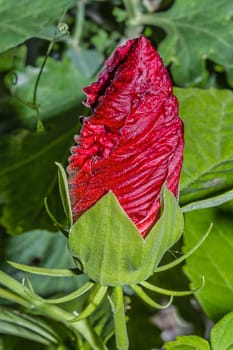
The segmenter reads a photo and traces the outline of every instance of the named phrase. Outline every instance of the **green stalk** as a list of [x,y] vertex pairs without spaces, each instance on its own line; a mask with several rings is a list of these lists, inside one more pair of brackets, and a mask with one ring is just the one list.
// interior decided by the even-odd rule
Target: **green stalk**
[[32,292],[25,286],[20,283],[0,270],[0,281],[3,286],[7,288],[7,289],[0,288],[0,297],[17,303],[25,307],[30,312],[34,311],[51,319],[61,322],[67,327],[72,330],[77,334],[77,338],[81,334],[84,339],[89,343],[93,350],[107,350],[104,344],[100,338],[96,333],[93,328],[89,325],[87,319],[76,322],[70,322],[74,319],[74,315],[55,305],[48,304],[41,298]]
[[113,288],[112,299],[109,298],[113,314],[114,323],[115,329],[116,345],[118,350],[127,350],[129,346],[128,337],[127,332],[125,315],[124,300],[122,287],[119,285]]
[[125,9],[126,9],[128,16],[127,27],[125,31],[125,34],[126,38],[133,38],[139,36],[141,33],[143,28],[141,24],[141,16],[142,16],[140,8],[140,4],[138,0],[124,0]]
[[69,322],[73,319],[73,315],[70,313],[57,306],[43,303],[38,303],[35,307],[36,310],[41,311],[41,313],[46,315],[51,318],[55,320],[63,323],[70,329],[77,332],[82,335],[85,340],[89,343],[93,350],[107,350],[107,349],[100,338],[95,332],[93,328],[91,327],[86,319],[76,322]]
[[36,111],[38,120],[37,123],[37,131],[43,131],[43,125],[39,117],[39,107],[37,103],[37,95],[39,83],[42,75],[49,56],[56,41],[61,38],[68,33],[68,26],[65,25],[64,32],[60,35],[57,34],[62,30],[58,28],[60,27],[59,26],[57,27],[56,32],[53,39],[50,43],[47,50],[46,54],[44,58],[37,77],[36,80],[33,91],[33,96],[32,103],[31,107]]
[[85,8],[84,1],[82,0],[78,0],[77,3],[76,17],[75,22],[75,26],[73,34],[72,43],[73,41],[74,46],[79,46],[79,45],[82,35],[84,20],[85,12]]
[[130,19],[131,26],[132,24],[136,25],[138,24],[138,20],[140,13],[139,8],[139,4],[138,0],[124,0],[124,4],[127,12]]
[[32,101],[33,106],[37,112],[38,114],[39,112],[39,111],[37,103],[37,93],[40,80],[45,66],[48,58],[52,50],[53,46],[55,42],[55,39],[50,42],[50,43],[43,61],[39,71],[39,73],[36,80],[34,87],[33,94],[33,103]]
[[73,318],[71,321],[74,322],[81,321],[79,320],[85,319],[91,315],[96,309],[99,306],[103,299],[106,294],[108,287],[106,286],[100,285],[96,283],[94,289],[90,295],[88,305],[84,309],[78,316]]

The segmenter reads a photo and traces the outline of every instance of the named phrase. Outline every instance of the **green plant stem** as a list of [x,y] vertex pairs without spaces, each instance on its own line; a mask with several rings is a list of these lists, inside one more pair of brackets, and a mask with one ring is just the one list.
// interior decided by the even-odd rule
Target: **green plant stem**
[[124,4],[130,20],[130,24],[133,25],[135,24],[136,25],[138,24],[138,20],[140,13],[139,8],[139,4],[138,0],[124,0]]
[[39,73],[36,80],[33,92],[33,105],[37,112],[38,113],[37,99],[37,95],[38,87],[42,74],[48,58],[52,50],[54,43],[55,43],[55,39],[53,39],[50,43],[43,61],[41,66],[40,69]]
[[72,40],[75,46],[78,46],[80,42],[82,34],[84,21],[85,11],[85,5],[83,0],[78,0],[77,3],[77,7],[75,23],[75,27]]
[[113,288],[112,297],[112,299],[109,298],[113,314],[116,341],[117,349],[120,350],[127,350],[129,346],[126,325],[125,313],[124,302],[123,291],[121,286],[117,286]]
[[167,26],[172,24],[172,21],[168,18],[165,17],[163,13],[156,13],[156,15],[152,14],[145,14],[141,15],[140,20],[141,24],[145,25],[160,26],[165,29],[166,27]]
[[70,313],[57,306],[38,302],[38,304],[33,306],[35,309],[39,311],[43,314],[48,316],[48,317],[60,322],[64,323],[68,328],[82,335],[85,340],[89,343],[93,350],[107,350],[107,349],[100,338],[95,332],[93,328],[91,327],[86,319],[76,322],[72,322],[71,324],[70,320],[73,319],[73,315]]
[[126,38],[134,38],[140,35],[142,31],[143,28],[141,22],[141,16],[140,5],[138,0],[124,0],[124,4],[127,12],[128,18],[125,34]]
[[28,308],[30,307],[30,303],[27,300],[13,292],[10,291],[2,288],[0,288],[0,298],[1,298],[5,299],[14,303],[16,303],[25,307]]
[[92,291],[87,307],[82,311],[80,315],[72,319],[72,322],[75,322],[86,318],[90,316],[100,304],[106,294],[107,290],[107,288],[109,287],[97,284],[96,284],[93,291]]

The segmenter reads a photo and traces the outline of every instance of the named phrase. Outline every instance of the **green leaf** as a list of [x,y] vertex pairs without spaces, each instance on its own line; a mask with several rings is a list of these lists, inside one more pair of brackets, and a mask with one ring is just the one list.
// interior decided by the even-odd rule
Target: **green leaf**
[[233,348],[233,331],[232,333],[233,325],[233,312],[230,312],[230,313],[226,315],[215,325],[211,331],[210,337],[211,347],[212,345],[212,350],[232,350]]
[[21,45],[20,47],[13,48],[4,52],[5,53],[0,54],[0,72],[2,72],[14,69],[18,69],[22,68],[25,63],[26,59],[27,49],[25,45]]
[[200,85],[206,82],[208,75],[206,68],[206,60],[209,59],[218,64],[224,67],[229,74],[229,79],[233,84],[233,76],[232,72],[233,66],[232,62],[233,38],[233,24],[232,20],[233,10],[233,3],[228,0],[207,0],[203,1],[197,0],[192,0],[185,2],[182,0],[176,0],[171,8],[165,12],[157,12],[153,15],[146,15],[142,16],[142,23],[158,26],[163,28],[167,35],[160,45],[159,50],[167,65],[171,63],[171,68],[173,77],[177,84],[185,86],[196,85]]
[[1,34],[0,52],[15,46],[32,37],[40,37],[40,33],[44,30],[45,27],[51,25],[54,21],[59,20],[69,7],[74,4],[74,0],[61,0],[57,3],[52,1],[38,0],[33,1],[27,0],[19,0],[21,1],[10,0],[6,1],[2,0],[0,2],[0,14],[1,22],[0,26]]
[[167,343],[163,345],[164,349],[169,350],[210,350],[210,348],[208,342],[204,339],[200,337],[196,336],[178,336],[175,341],[167,342]]
[[50,219],[45,210],[44,205],[44,198],[49,197],[49,206],[59,219],[64,217],[61,207],[59,208],[60,201],[57,188],[57,173],[54,161],[64,161],[68,156],[68,149],[73,139],[73,135],[78,128],[78,126],[74,129],[76,122],[71,116],[65,120],[57,118],[55,124],[50,123],[50,128],[41,132],[20,131],[17,135],[2,137],[0,142],[1,146],[1,151],[0,158],[1,164],[0,175],[1,179],[0,184],[0,192],[2,193],[5,203],[0,220],[1,224],[6,227],[7,231],[13,234],[19,234],[29,229],[37,228],[54,229]]
[[165,253],[179,238],[183,229],[183,216],[175,198],[166,188],[164,188],[163,195],[164,204],[161,216],[145,239],[142,238],[136,227],[123,210],[113,193],[109,192],[79,218],[73,226],[69,238],[69,243],[72,254],[80,261],[84,272],[92,279],[103,284],[109,285],[126,284],[135,284],[149,277],[154,271]]
[[208,226],[211,221],[215,224],[209,236],[199,249],[191,256],[186,261],[185,272],[191,281],[191,285],[195,286],[204,274],[205,280],[205,284],[203,288],[196,293],[196,297],[204,310],[211,319],[217,320],[225,314],[233,309],[233,277],[232,272],[233,268],[232,251],[233,246],[232,239],[232,218],[221,214],[215,209],[206,209],[204,210],[187,213],[185,217],[185,228],[184,233],[185,251],[189,250],[201,237],[204,228]]
[[222,194],[212,197],[202,200],[193,202],[188,204],[181,208],[183,213],[195,210],[208,208],[215,207],[233,200],[233,189]]
[[6,262],[6,260],[14,260],[22,264],[31,265],[31,269],[35,266],[50,269],[54,268],[58,269],[74,267],[74,262],[67,248],[67,239],[62,234],[56,233],[50,233],[46,231],[37,230],[25,233],[19,236],[9,237],[3,240],[0,249],[1,263],[0,268],[10,274],[21,282],[26,275],[30,280],[37,293],[41,295],[51,295],[55,293],[64,293],[79,288],[86,280],[85,276],[80,276],[57,278],[51,284],[51,277],[40,276],[36,275],[28,275],[24,272],[17,271],[16,269],[9,266]]
[[21,338],[16,336],[8,335],[0,335],[0,350],[13,350],[18,349],[29,350],[33,349],[34,350],[57,350],[57,346],[56,345],[52,346],[51,343],[48,347],[43,344],[39,343],[26,339]]
[[90,78],[97,73],[97,72],[104,60],[104,56],[100,53],[98,51],[85,49],[79,46],[76,46],[72,48],[69,48],[66,52],[67,57],[71,60],[76,69],[83,74],[86,78]]
[[191,202],[202,199],[232,190],[233,186],[233,130],[232,125],[233,95],[232,91],[211,89],[207,90],[191,89],[175,89],[175,93],[180,103],[180,113],[181,117],[184,122],[185,134],[185,139],[184,162],[181,178],[180,193],[180,201],[182,205]]
[[[45,68],[39,83],[37,94],[37,103],[39,107],[39,116],[42,121],[55,116],[60,115],[65,111],[69,116],[71,113],[70,109],[79,108],[84,97],[82,90],[83,86],[89,83],[89,79],[79,70],[73,64],[70,59],[66,58],[61,61],[56,61],[50,57],[47,61]],[[31,107],[33,96],[33,91],[42,61],[40,58],[37,62],[37,67],[27,66],[20,70],[16,71],[17,79],[17,83],[12,85],[12,75],[10,74],[6,80],[7,85],[12,95],[17,97],[12,99],[12,106],[15,110],[17,117],[24,126],[35,127],[37,120],[36,113]]]

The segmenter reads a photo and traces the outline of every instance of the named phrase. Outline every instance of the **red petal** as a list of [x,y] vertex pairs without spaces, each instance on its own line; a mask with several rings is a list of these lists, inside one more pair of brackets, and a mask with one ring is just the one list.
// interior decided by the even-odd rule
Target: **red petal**
[[123,46],[118,48],[113,55],[106,63],[104,71],[100,74],[98,82],[85,89],[87,96],[87,105],[95,108],[93,115],[85,119],[81,133],[73,148],[68,169],[70,192],[75,221],[85,211],[99,200],[104,194],[110,190],[114,192],[125,211],[138,228],[142,235],[145,236],[157,219],[160,207],[160,193],[163,182],[177,196],[179,180],[182,163],[183,145],[183,128],[182,123],[178,116],[178,102],[172,94],[172,84],[160,57],[151,44],[145,37],[130,40]]

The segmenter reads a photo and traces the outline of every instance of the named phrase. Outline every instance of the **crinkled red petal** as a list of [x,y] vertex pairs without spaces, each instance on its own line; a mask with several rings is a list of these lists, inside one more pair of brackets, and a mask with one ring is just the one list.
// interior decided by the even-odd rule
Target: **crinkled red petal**
[[73,148],[68,169],[69,177],[69,184],[74,220],[78,219],[80,215],[93,205],[106,193],[110,190],[114,192],[125,211],[138,228],[142,236],[146,235],[158,217],[160,206],[160,192],[162,186],[165,182],[167,186],[177,197],[180,174],[183,158],[183,126],[178,114],[178,103],[172,92],[172,83],[159,55],[145,37],[130,40],[123,46],[119,47],[107,62],[104,71],[99,75],[99,81],[84,89],[87,95],[86,105],[94,108],[94,114],[85,119],[80,135],[76,139],[76,144]]

